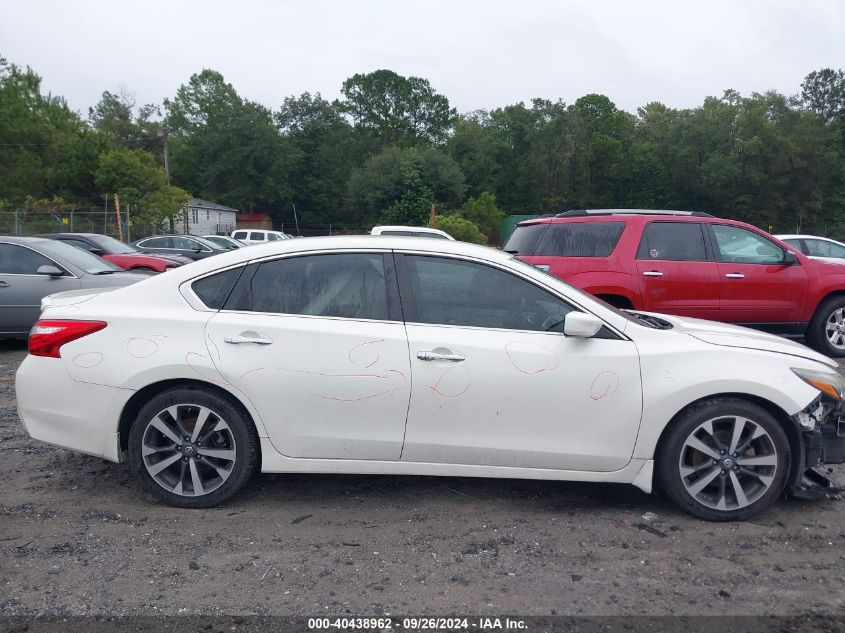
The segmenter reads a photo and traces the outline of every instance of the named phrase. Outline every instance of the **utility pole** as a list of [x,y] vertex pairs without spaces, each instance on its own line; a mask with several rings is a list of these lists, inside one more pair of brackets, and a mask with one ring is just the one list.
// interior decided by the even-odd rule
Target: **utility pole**
[[166,124],[163,127],[163,142],[164,162],[164,166],[166,177],[166,181],[169,186],[171,182],[170,179],[169,156],[169,129]]
[[297,215],[296,212],[295,205],[292,201],[292,205],[297,231],[297,235],[301,237],[301,233],[299,228]]
[[121,241],[123,241],[123,233],[120,213],[119,198],[118,194],[116,193],[114,194],[115,210],[117,222],[118,238]]

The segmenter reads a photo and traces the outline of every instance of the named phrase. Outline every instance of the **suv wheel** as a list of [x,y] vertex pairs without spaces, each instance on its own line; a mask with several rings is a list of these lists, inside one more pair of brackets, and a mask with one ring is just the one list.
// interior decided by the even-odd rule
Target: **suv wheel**
[[813,348],[831,357],[845,357],[845,296],[835,296],[824,301],[817,309],[806,331],[806,338]]

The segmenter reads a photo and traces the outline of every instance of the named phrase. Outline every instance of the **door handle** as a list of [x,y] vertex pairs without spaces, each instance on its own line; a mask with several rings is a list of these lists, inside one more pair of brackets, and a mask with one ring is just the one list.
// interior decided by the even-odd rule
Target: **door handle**
[[744,279],[746,275],[739,273],[729,273],[725,274],[726,279],[727,278],[736,279]]
[[657,271],[645,271],[644,273],[643,271],[643,276],[652,277],[662,277],[664,273]]
[[435,361],[440,360],[454,362],[464,361],[465,357],[459,354],[449,353],[444,353],[433,351],[417,351],[417,358],[424,361]]
[[10,284],[8,282],[4,281],[0,281],[0,288],[5,288],[10,287]]
[[247,343],[263,345],[268,345],[273,343],[272,339],[258,334],[256,332],[243,332],[239,335],[224,335],[224,343],[235,344],[243,344]]

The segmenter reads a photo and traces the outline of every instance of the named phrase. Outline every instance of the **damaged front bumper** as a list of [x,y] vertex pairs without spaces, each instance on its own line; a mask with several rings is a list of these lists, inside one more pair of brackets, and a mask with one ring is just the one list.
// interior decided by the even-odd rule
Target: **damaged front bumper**
[[818,467],[825,464],[845,464],[845,402],[822,395],[802,411],[794,416],[800,433],[801,450],[793,459],[793,469],[788,491],[795,497],[809,499],[824,497],[835,492],[830,481]]

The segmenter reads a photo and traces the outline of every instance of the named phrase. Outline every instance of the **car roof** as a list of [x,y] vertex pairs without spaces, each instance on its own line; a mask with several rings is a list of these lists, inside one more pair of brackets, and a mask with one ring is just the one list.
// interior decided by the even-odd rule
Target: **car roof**
[[774,234],[774,236],[781,240],[788,239],[814,239],[832,242],[837,243],[841,243],[834,239],[828,237],[805,234]]
[[0,235],[0,242],[16,243],[26,245],[33,245],[41,243],[49,243],[51,240],[41,237],[34,236],[32,237]]

